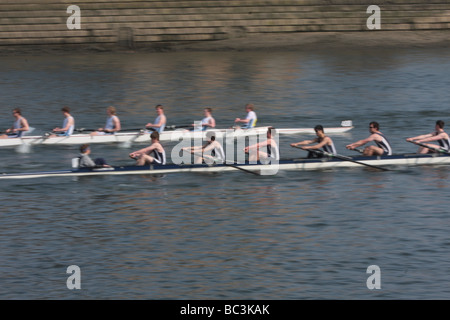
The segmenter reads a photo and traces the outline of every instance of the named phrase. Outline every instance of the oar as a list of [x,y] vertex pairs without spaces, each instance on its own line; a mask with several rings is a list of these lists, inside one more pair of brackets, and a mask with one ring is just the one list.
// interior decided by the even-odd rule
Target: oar
[[165,129],[170,130],[174,130],[178,128],[191,128],[194,126],[190,125],[168,125],[170,126],[165,126]]
[[[256,175],[260,175],[260,174],[254,171],[248,170],[241,167],[237,166],[235,162],[232,164],[227,163],[226,159],[222,164],[226,166],[232,167],[236,169],[240,170],[244,172],[249,173]],[[193,153],[193,154],[204,159],[205,159],[205,155],[194,152]]]
[[[368,164],[354,160],[352,158],[344,156],[337,154],[333,154],[319,150],[310,149],[306,149],[306,150],[331,157],[332,157],[346,161],[352,162],[357,164],[366,166],[374,168],[380,170],[386,171],[390,171],[390,170],[385,168]],[[298,148],[304,150],[302,147],[294,146],[292,147]]]
[[[78,129],[74,129],[74,131],[81,132],[91,132],[98,131],[98,129],[92,129],[80,128],[76,128]],[[140,128],[124,128],[126,129],[122,129],[118,132],[135,131],[141,131],[146,129]]]
[[445,150],[441,148],[437,148],[429,146],[419,142],[413,141],[408,141],[407,139],[407,142],[409,142],[425,148],[427,148],[436,152],[446,154],[450,154],[450,152]]

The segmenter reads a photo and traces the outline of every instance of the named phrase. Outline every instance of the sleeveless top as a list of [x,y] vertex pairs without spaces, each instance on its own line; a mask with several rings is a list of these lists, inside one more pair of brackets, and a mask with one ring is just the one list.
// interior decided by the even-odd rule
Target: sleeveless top
[[[155,128],[155,130],[156,132],[161,133],[164,131],[165,127],[165,123],[160,126],[161,127]],[[157,124],[161,121],[160,120],[161,116],[159,116],[155,119],[154,123]]]
[[152,151],[152,156],[154,159],[154,163],[164,165],[166,164],[166,157],[164,149],[163,152],[159,152],[155,149],[153,150]]
[[267,146],[267,151],[268,157],[272,158],[276,160],[279,160],[280,158],[278,146],[269,144]]
[[377,145],[379,147],[383,149],[385,155],[392,155],[392,149],[389,142],[388,141],[386,137],[382,134],[377,132],[376,134],[380,135],[382,137],[382,141],[374,141]]
[[[22,121],[23,117],[19,117],[19,119],[18,119],[14,122],[13,127],[14,129],[18,129],[22,128],[21,123],[21,119]],[[18,137],[21,137],[23,135],[24,131],[18,131],[14,134]]]
[[114,122],[113,120],[117,118],[117,116],[111,116],[109,117],[108,117],[105,125],[105,129],[106,129],[110,130],[115,129]]
[[[74,123],[76,123],[73,121],[73,124],[70,126],[68,130],[62,133],[65,136],[69,136],[73,133],[75,125],[74,127]],[[66,117],[63,123],[62,127],[65,128],[69,120],[71,119],[73,120],[73,117],[71,116],[70,115],[67,119]]]
[[224,162],[225,160],[225,154],[223,149],[221,145],[219,145],[217,146],[211,150],[211,155],[216,158],[217,161],[220,162]]
[[[437,141],[441,148],[447,151],[449,151],[450,147],[450,139],[447,139],[443,138],[438,140]],[[436,135],[439,133],[437,132],[436,131],[434,135]]]
[[212,118],[211,115],[210,117],[206,117],[201,120],[201,127],[202,125],[201,130],[203,131],[207,130],[209,127],[204,124],[208,124]]
[[[331,154],[337,154],[336,149],[333,142],[332,143],[331,145],[325,145],[322,147],[323,151],[324,151]],[[322,142],[322,139],[319,138],[319,143]]]

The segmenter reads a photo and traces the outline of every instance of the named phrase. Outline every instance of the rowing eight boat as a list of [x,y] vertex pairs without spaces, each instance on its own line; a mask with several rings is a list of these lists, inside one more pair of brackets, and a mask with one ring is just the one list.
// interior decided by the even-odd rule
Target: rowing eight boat
[[[133,132],[120,132],[113,134],[100,135],[80,134],[73,134],[69,136],[52,137],[48,136],[25,136],[20,138],[0,139],[0,147],[4,146],[35,145],[76,145],[98,143],[112,143],[116,142],[129,143],[150,143],[149,132],[142,130]],[[268,127],[257,127],[250,129],[211,129],[216,135],[217,139],[225,138],[228,139],[265,134]],[[178,141],[182,138],[187,139],[205,139],[206,133],[210,130],[200,131],[174,130],[176,131],[165,131],[160,134],[160,142]],[[283,128],[277,130],[278,134],[286,135],[305,134],[315,134],[314,128]],[[345,125],[345,121],[343,121],[341,127],[331,127],[325,129],[328,134],[337,134],[347,132],[354,127],[350,125]]]
[[358,162],[375,166],[405,166],[428,165],[450,165],[450,155],[444,154],[398,154],[400,155],[370,157],[358,155],[359,156],[348,157],[355,161],[348,161],[336,158],[330,158],[326,157],[322,158],[304,159],[282,160],[277,164],[268,165],[247,163],[230,165],[218,164],[214,165],[200,164],[179,165],[171,164],[167,165],[127,166],[121,166],[109,168],[82,168],[78,169],[40,172],[11,174],[0,174],[0,179],[22,179],[52,177],[77,176],[118,175],[141,175],[156,174],[198,172],[218,172],[236,170],[236,167],[262,174],[274,174],[279,170],[319,170],[337,168],[362,167]]

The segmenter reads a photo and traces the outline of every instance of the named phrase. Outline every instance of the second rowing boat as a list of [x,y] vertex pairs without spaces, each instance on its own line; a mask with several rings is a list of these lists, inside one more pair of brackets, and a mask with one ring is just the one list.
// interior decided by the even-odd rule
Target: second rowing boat
[[[0,139],[0,147],[4,147],[26,145],[75,145],[99,143],[150,143],[149,132],[145,130],[132,132],[120,132],[113,134],[98,135],[82,134],[74,134],[70,136],[25,136],[20,138]],[[217,139],[235,139],[241,137],[253,136],[267,133],[267,127],[258,127],[250,129],[242,129],[238,128],[232,129],[214,129],[203,131],[191,131],[183,130],[165,131],[160,134],[160,142],[178,141],[182,138],[187,139],[201,139],[205,138],[207,131],[214,131]],[[314,134],[314,128],[282,128],[277,130],[278,134],[283,135],[308,134]],[[331,127],[325,129],[328,134],[338,134],[350,131],[353,127],[350,121],[343,121],[340,127]]]

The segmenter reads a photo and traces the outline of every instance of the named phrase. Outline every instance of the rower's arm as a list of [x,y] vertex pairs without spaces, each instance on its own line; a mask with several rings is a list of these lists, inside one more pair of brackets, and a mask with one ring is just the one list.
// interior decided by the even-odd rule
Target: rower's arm
[[114,121],[114,129],[111,130],[111,132],[116,132],[121,130],[121,124],[119,118],[116,116],[113,121]]
[[431,134],[427,135],[423,135],[426,137],[417,140],[417,142],[429,142],[436,141],[441,139],[446,138],[446,137],[445,133],[439,133],[441,134],[433,135]]
[[21,131],[27,131],[29,130],[29,126],[28,121],[24,118],[22,118],[21,121],[22,127],[16,130]]
[[151,152],[151,151],[155,149],[155,146],[152,144],[151,146],[138,150],[132,153],[137,154],[147,154]]
[[413,137],[406,139],[408,141],[412,141],[419,140],[431,137],[434,135],[431,132],[430,134],[426,134]]
[[300,142],[294,143],[291,144],[291,146],[305,145],[317,142],[317,139],[312,139],[314,140],[304,140]]
[[319,149],[324,146],[329,142],[329,139],[323,139],[321,142],[315,145],[307,147],[309,148],[307,149]]
[[369,142],[374,140],[374,139],[373,135],[372,135],[367,138],[362,140],[360,140],[351,144],[347,145],[347,148],[355,148],[363,145]]

